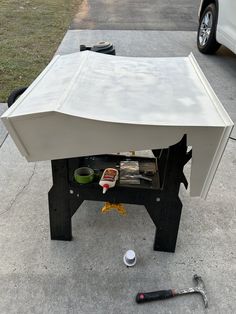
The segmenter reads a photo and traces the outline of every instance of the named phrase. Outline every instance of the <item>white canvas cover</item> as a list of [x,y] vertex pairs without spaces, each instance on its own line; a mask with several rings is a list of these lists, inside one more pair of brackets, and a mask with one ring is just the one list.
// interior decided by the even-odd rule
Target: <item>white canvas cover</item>
[[231,120],[211,88],[193,56],[173,58],[144,58],[111,56],[87,51],[61,56],[56,56],[26,91],[2,116],[3,121],[20,151],[28,161],[47,160],[132,150],[138,150],[164,148],[177,143],[186,133],[188,143],[193,149],[193,154],[190,185],[191,189],[191,195],[206,197],[219,162],[222,155],[233,125]]

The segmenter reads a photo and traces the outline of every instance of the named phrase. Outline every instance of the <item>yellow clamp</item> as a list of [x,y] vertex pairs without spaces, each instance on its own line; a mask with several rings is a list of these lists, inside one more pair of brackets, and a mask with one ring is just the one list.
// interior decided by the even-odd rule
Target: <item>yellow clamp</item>
[[101,210],[102,213],[106,213],[112,210],[112,209],[116,209],[120,215],[127,215],[127,213],[124,206],[120,203],[115,203],[105,202],[105,203]]

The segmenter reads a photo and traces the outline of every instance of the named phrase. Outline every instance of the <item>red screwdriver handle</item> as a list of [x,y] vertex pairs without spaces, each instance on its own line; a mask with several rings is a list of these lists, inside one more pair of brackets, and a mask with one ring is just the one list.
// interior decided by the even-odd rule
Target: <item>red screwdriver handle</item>
[[173,291],[171,290],[162,290],[158,291],[142,293],[138,293],[136,297],[136,302],[139,303],[151,302],[152,301],[161,300],[169,298],[174,297]]

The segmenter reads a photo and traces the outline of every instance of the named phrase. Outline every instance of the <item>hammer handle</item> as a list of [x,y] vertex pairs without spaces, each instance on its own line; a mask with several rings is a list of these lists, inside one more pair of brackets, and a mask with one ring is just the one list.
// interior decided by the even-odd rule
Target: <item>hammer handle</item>
[[136,297],[136,302],[139,303],[143,303],[152,301],[161,300],[173,297],[175,296],[172,290],[161,290],[159,291],[150,292],[142,293],[138,293]]

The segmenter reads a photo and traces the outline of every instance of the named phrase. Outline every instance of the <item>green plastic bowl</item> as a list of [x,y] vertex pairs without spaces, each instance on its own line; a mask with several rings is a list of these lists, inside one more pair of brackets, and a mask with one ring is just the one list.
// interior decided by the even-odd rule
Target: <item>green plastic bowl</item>
[[81,184],[86,184],[92,182],[94,178],[94,170],[90,168],[86,167],[83,167],[79,168],[74,171],[74,175],[75,181]]

